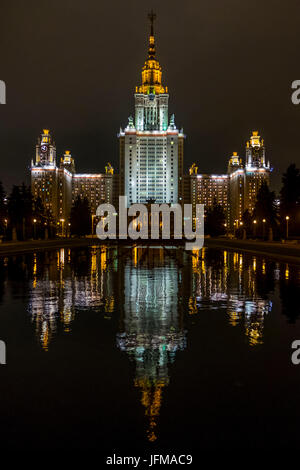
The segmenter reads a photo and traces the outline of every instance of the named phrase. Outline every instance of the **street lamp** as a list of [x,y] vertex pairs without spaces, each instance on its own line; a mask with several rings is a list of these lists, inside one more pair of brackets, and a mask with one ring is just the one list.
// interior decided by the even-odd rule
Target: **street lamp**
[[256,237],[256,227],[257,221],[255,220],[253,221],[254,227],[254,237]]
[[288,239],[289,231],[289,221],[290,217],[288,216],[286,216],[286,239]]
[[34,226],[34,239],[36,239],[36,225],[37,219],[34,218],[33,220]]
[[262,220],[263,224],[263,240],[265,237],[265,227],[266,219],[264,219]]

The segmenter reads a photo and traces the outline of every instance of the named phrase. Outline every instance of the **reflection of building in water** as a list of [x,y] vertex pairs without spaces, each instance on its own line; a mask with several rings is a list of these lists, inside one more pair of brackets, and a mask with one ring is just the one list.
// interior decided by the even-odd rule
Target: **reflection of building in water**
[[119,348],[127,353],[136,365],[135,386],[141,389],[142,393],[141,401],[145,408],[145,413],[149,422],[147,436],[150,441],[156,440],[157,436],[156,428],[162,400],[162,390],[169,382],[168,365],[173,362],[177,350],[183,350],[186,345],[185,333],[181,322],[183,318],[179,315],[178,306],[178,298],[180,283],[178,269],[174,261],[164,257],[164,252],[162,248],[137,248],[135,253],[133,249],[132,260],[125,266],[124,277],[124,305],[123,332],[117,335],[117,340]]
[[207,249],[203,249],[202,252],[195,252],[192,258],[192,291],[189,301],[189,310],[190,314],[195,314],[201,309],[225,308],[229,316],[229,322],[232,326],[236,326],[240,324],[244,325],[245,333],[248,338],[250,345],[262,344],[263,340],[264,319],[267,313],[271,311],[272,307],[272,302],[264,297],[262,290],[263,282],[263,277],[267,276],[266,260],[258,260],[254,257],[246,257],[242,253],[220,252],[216,252],[213,257],[210,257],[210,253]]
[[93,308],[94,311],[100,310],[105,312],[108,316],[112,313],[114,306],[112,271],[107,269],[108,250],[106,246],[90,248],[89,256],[85,251],[82,258],[78,257],[77,261],[87,268],[81,273],[76,273],[76,267],[73,263],[70,250],[61,249],[55,253],[45,253],[44,258],[39,260],[35,253],[32,270],[33,278],[29,304],[29,311],[36,326],[36,333],[44,349],[47,350],[51,339],[61,323],[65,332],[69,332],[77,308],[81,310]]

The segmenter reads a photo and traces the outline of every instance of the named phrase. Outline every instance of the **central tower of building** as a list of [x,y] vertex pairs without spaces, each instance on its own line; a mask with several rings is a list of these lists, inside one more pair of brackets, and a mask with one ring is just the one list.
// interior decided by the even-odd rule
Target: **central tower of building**
[[152,11],[149,15],[150,25],[150,31],[148,57],[142,69],[142,84],[136,87],[135,94],[135,117],[129,117],[127,126],[124,130],[120,129],[120,159],[121,195],[126,195],[128,199],[128,205],[135,203],[145,203],[151,200],[157,203],[176,203],[182,200],[183,145],[184,135],[176,129],[174,114],[169,119],[168,110],[168,88],[162,85],[162,69],[156,57],[154,30],[154,21],[156,16]]

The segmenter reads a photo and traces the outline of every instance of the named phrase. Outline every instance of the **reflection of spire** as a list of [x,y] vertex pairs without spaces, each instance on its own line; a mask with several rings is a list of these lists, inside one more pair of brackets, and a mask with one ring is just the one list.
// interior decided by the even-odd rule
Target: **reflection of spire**
[[135,379],[135,386],[141,388],[142,392],[142,397],[141,402],[145,408],[145,414],[149,421],[149,427],[147,431],[147,437],[150,442],[154,442],[157,438],[156,431],[158,416],[159,417],[162,400],[162,390],[165,385],[163,382],[154,384],[152,384],[148,381],[140,380]]

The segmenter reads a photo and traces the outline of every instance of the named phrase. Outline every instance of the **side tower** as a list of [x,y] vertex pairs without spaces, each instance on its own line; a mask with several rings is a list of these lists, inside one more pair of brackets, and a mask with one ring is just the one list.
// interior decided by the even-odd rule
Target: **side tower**
[[57,224],[61,235],[65,235],[67,225],[70,215],[72,199],[72,181],[75,170],[75,165],[73,160],[69,151],[66,151],[63,158],[61,158],[59,169],[56,163],[56,147],[52,135],[48,129],[44,129],[41,135],[38,139],[36,147],[35,158],[31,163],[31,188],[34,199],[40,199],[44,207],[47,217],[51,219],[53,223]]
[[133,203],[144,203],[153,199],[157,203],[173,203],[180,202],[182,195],[183,149],[184,134],[176,128],[174,114],[169,119],[168,112],[168,102],[169,98],[168,89],[162,85],[162,69],[156,57],[154,30],[155,16],[152,12],[149,16],[150,24],[150,33],[148,53],[148,57],[142,69],[142,84],[136,87],[135,95],[135,117],[129,117],[128,124],[125,130],[120,129],[119,139],[120,145],[120,193],[127,196],[129,205]]
[[258,131],[253,131],[252,135],[246,145],[245,179],[245,183],[244,210],[248,209],[250,213],[253,211],[256,201],[258,191],[261,185],[265,181],[269,185],[270,167],[270,163],[266,162],[264,140],[258,135]]
[[58,178],[56,162],[56,148],[55,143],[48,129],[44,129],[37,141],[35,153],[35,158],[31,163],[31,188],[34,199],[40,198],[45,209],[50,217],[52,217],[55,222],[58,217]]
[[228,189],[228,202],[227,221],[227,225],[230,231],[240,227],[241,226],[243,211],[244,213],[244,198],[245,176],[244,165],[243,167],[242,159],[239,157],[237,152],[233,152],[232,156],[229,158],[228,167],[228,176],[229,180]]

